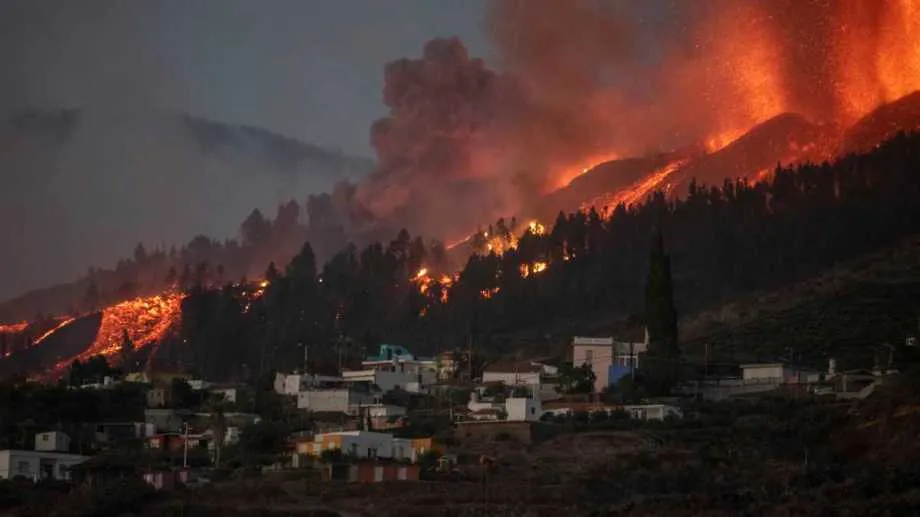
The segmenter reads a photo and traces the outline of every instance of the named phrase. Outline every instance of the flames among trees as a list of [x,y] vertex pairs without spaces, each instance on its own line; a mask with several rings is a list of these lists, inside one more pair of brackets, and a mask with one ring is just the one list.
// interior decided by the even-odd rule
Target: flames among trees
[[[538,324],[556,311],[549,300],[577,295],[581,313],[608,302],[627,312],[642,310],[622,304],[642,293],[632,277],[641,265],[631,248],[640,248],[652,209],[669,213],[668,231],[678,242],[674,260],[711,285],[693,287],[688,304],[762,283],[744,264],[755,257],[780,269],[793,267],[778,258],[787,238],[763,232],[815,231],[811,223],[791,229],[805,215],[815,218],[840,210],[839,217],[857,219],[850,195],[899,180],[908,192],[915,186],[907,176],[867,179],[870,173],[841,170],[847,165],[812,166],[770,177],[777,162],[800,165],[871,149],[895,130],[920,128],[916,90],[920,88],[920,7],[916,1],[785,0],[672,2],[493,0],[489,9],[489,31],[497,50],[498,72],[470,55],[458,39],[435,39],[425,45],[419,58],[393,61],[385,69],[384,101],[390,112],[370,130],[379,167],[364,183],[339,185],[331,192],[280,206],[274,219],[254,210],[241,225],[239,238],[220,242],[200,235],[179,249],[138,249],[112,271],[96,270],[49,304],[39,296],[0,317],[12,321],[32,316],[40,307],[73,314],[105,308],[95,351],[108,351],[126,327],[138,349],[162,339],[180,305],[194,323],[182,323],[183,336],[217,356],[217,343],[247,335],[261,350],[245,360],[251,370],[286,356],[289,343],[342,338],[342,327],[353,341],[369,343],[382,335],[424,342],[442,339],[444,333],[487,335],[504,329],[502,321]],[[387,246],[368,242],[386,242],[401,227],[422,235],[463,236],[484,220],[499,220],[448,248],[472,252],[459,274],[450,262],[446,246],[401,232]],[[517,221],[497,218],[513,213],[544,218],[548,207],[582,210],[558,216],[551,230],[517,228]],[[845,229],[834,222],[810,238],[838,247],[828,255],[854,252],[838,241]],[[628,156],[607,181],[588,178],[596,162]],[[693,238],[718,254],[721,270],[682,248]],[[911,212],[897,193],[873,191],[871,195]],[[119,321],[133,303],[145,323]],[[180,302],[161,293],[164,288],[193,294]],[[717,190],[701,188],[692,178],[717,185],[731,178]],[[687,194],[683,201],[671,200],[655,191]],[[828,259],[816,251],[803,269]],[[270,282],[259,291],[246,277]],[[264,266],[293,263],[284,273]],[[893,146],[907,154],[910,143],[901,141]],[[233,323],[221,331],[211,327],[229,319]],[[780,273],[758,271],[767,282]],[[709,225],[713,236],[693,225]]]
[[[421,353],[465,347],[470,336],[481,350],[495,350],[503,336],[523,328],[549,332],[561,320],[595,318],[605,321],[643,312],[645,280],[635,273],[646,269],[648,243],[657,225],[668,235],[668,249],[674,269],[674,306],[688,313],[724,297],[795,280],[838,261],[878,247],[919,230],[920,214],[914,201],[920,192],[916,171],[920,164],[920,137],[899,137],[867,156],[848,157],[834,164],[777,170],[767,182],[726,181],[720,188],[691,184],[687,199],[669,200],[659,192],[631,208],[621,204],[604,217],[595,210],[559,215],[552,228],[540,233],[527,231],[504,253],[474,253],[455,277],[451,276],[449,295],[444,299],[435,270],[410,272],[421,254],[405,252],[413,240],[406,231],[385,246],[347,247],[321,268],[310,268],[312,250],[306,247],[292,265],[265,289],[265,294],[244,312],[241,292],[231,287],[194,290],[183,303],[182,339],[191,344],[184,349],[197,357],[193,363],[215,378],[257,374],[271,368],[301,364],[304,344],[309,344],[311,361],[316,365],[344,363],[383,340],[405,343]],[[673,306],[664,313],[660,340],[672,351]],[[547,268],[539,274],[521,275],[521,266],[545,263]]]

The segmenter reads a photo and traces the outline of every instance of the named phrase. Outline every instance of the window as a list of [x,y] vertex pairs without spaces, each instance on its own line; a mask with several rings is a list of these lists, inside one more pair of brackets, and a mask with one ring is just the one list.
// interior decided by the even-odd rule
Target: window
[[49,440],[49,436],[48,434],[44,434],[41,436],[41,440],[44,442],[46,442]]

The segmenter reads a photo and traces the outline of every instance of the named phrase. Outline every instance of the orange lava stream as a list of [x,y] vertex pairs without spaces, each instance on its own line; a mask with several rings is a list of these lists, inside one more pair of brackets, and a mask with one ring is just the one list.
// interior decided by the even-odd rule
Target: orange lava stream
[[588,210],[592,207],[615,207],[622,204],[628,207],[644,200],[649,194],[663,187],[665,191],[670,186],[664,182],[668,177],[689,161],[685,159],[672,162],[657,170],[629,187],[613,193],[608,193],[597,197],[581,205],[581,210]]
[[563,168],[556,176],[548,191],[553,191],[567,186],[573,181],[593,168],[603,163],[621,158],[619,153],[611,152],[607,153],[594,155],[589,158],[580,161],[579,163]]
[[75,321],[77,319],[74,317],[70,317],[61,321],[55,326],[49,330],[44,333],[32,342],[32,346],[37,346],[48,338],[57,331]]
[[103,309],[102,320],[95,339],[87,349],[75,356],[60,362],[54,368],[57,372],[66,368],[75,360],[84,361],[95,355],[104,355],[111,361],[117,363],[120,359],[117,352],[120,350],[125,330],[135,349],[142,349],[163,339],[169,331],[177,326],[181,317],[181,302],[184,297],[182,293],[170,291],[162,294],[125,301]]
[[18,322],[20,323],[6,324],[0,324],[0,334],[18,334],[26,330],[31,323],[25,322]]

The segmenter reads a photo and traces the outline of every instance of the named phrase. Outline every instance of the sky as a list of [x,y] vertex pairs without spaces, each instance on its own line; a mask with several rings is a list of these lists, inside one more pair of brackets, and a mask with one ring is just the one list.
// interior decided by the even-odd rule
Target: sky
[[92,107],[98,105],[175,109],[218,121],[259,126],[295,138],[355,154],[372,156],[368,140],[370,123],[385,112],[381,100],[384,63],[397,58],[419,55],[424,42],[435,36],[460,36],[474,55],[488,57],[490,51],[482,27],[485,0],[79,0],[5,0],[0,3],[0,113],[25,107]]

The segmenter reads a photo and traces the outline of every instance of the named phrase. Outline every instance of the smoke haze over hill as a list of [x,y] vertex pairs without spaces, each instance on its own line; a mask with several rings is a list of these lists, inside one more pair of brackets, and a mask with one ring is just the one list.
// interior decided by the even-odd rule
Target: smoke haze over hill
[[0,125],[0,169],[5,170],[4,187],[0,193],[0,218],[11,223],[0,225],[0,241],[11,244],[0,255],[0,270],[11,273],[0,286],[0,298],[6,298],[24,290],[78,278],[91,266],[110,266],[141,241],[149,247],[180,245],[199,233],[220,238],[237,236],[240,221],[255,207],[271,214],[280,203],[295,199],[303,205],[309,193],[331,190],[336,181],[361,178],[372,166],[369,160],[342,155],[257,129],[224,125],[165,111],[106,112],[102,111],[34,111],[14,113]]

